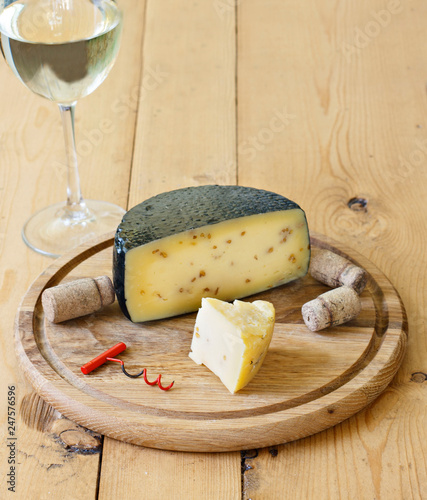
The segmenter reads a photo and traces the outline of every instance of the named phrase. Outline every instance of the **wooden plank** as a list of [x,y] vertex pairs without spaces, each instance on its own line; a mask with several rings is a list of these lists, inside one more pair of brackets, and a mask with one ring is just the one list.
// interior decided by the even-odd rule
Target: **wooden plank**
[[126,498],[135,498],[139,500],[162,499],[199,499],[214,500],[220,498],[226,500],[237,500],[241,498],[240,472],[241,462],[239,453],[192,453],[165,451],[158,451],[138,446],[130,445],[106,438],[104,445],[104,454],[108,459],[107,463],[103,463],[99,494],[99,500],[119,498],[119,492],[125,492]]
[[[425,464],[425,393],[421,390],[425,379],[425,295],[426,283],[424,242],[426,238],[427,216],[422,204],[425,197],[425,134],[426,112],[424,76],[426,50],[422,34],[427,12],[424,2],[414,1],[409,5],[398,2],[375,1],[326,3],[313,0],[309,5],[275,0],[264,2],[249,0],[238,4],[238,162],[240,183],[273,189],[294,199],[306,210],[310,227],[354,246],[386,272],[400,293],[409,313],[410,339],[408,354],[392,385],[369,409],[328,431],[272,450],[262,450],[256,458],[246,460],[247,469],[244,475],[244,499],[282,498],[285,490],[294,498],[422,498],[427,487]],[[347,205],[354,196],[367,199],[367,207],[355,204],[351,211]]]
[[219,16],[211,3],[195,2],[188,4],[173,0],[148,2],[146,32],[144,47],[144,64],[139,102],[137,132],[130,190],[130,207],[160,192],[187,186],[203,184],[236,184],[235,138],[235,33],[234,10],[229,11],[226,16]]
[[[37,210],[51,203],[65,199],[64,147],[59,112],[55,105],[32,94],[20,84],[3,61],[0,67],[0,77],[4,91],[0,104],[2,120],[0,124],[0,216],[0,309],[2,320],[0,324],[0,389],[4,397],[0,398],[0,418],[2,443],[7,436],[7,394],[9,386],[16,386],[16,411],[27,400],[33,401],[35,409],[43,404],[31,399],[31,391],[22,378],[15,362],[13,336],[15,314],[22,297],[31,282],[53,261],[29,250],[22,241],[20,231],[26,219]],[[73,498],[77,495],[86,498],[96,498],[99,461],[99,452],[86,455],[72,454],[66,446],[55,441],[55,429],[44,426],[49,410],[38,412],[31,422],[24,420],[19,410],[17,418],[17,473],[19,477],[16,492],[19,498]],[[115,121],[114,132],[106,134],[106,127],[101,143],[96,132],[89,136],[94,142],[89,144],[90,151],[81,158],[81,177],[84,194],[92,198],[101,198],[126,206],[133,143],[134,113],[130,111],[119,122]],[[76,126],[77,141],[85,139],[85,133],[106,125],[103,120],[113,120],[117,114],[110,106],[117,97],[129,95],[134,87],[139,87],[140,52],[131,49],[141,39],[142,33],[137,24],[125,20],[121,52],[115,67],[101,88],[78,104]],[[0,497],[15,494],[7,491],[6,474],[9,470],[9,451],[3,445],[0,454]],[[125,0],[121,3],[131,20],[134,15],[143,16],[143,2]],[[118,152],[121,156],[107,172],[106,162],[109,158],[103,151],[112,156]]]
[[[235,36],[234,9],[228,10],[225,16],[219,16],[212,4],[198,1],[186,4],[177,0],[163,0],[148,2],[144,46],[144,63],[140,91],[137,131],[129,203],[130,207],[155,194],[184,186],[211,183],[234,184],[236,179],[235,144]],[[110,497],[112,490],[117,496],[124,491],[132,491],[138,498],[160,498],[165,487],[174,498],[216,498],[219,490],[224,498],[240,498],[241,481],[240,470],[240,453],[202,457],[197,454],[159,451],[128,446],[106,439],[104,445],[108,452],[103,456],[100,498]],[[144,475],[141,489],[141,474],[133,474],[125,469],[126,465],[136,463],[142,456],[148,472],[156,469],[156,478],[151,474]],[[205,486],[207,482],[212,487],[210,492]]]

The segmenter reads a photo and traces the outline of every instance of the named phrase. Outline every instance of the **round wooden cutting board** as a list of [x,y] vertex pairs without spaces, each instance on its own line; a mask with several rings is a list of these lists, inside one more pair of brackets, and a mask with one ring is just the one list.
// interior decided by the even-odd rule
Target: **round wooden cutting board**
[[[188,357],[196,313],[140,324],[133,324],[124,317],[116,303],[94,314],[55,325],[45,319],[41,302],[43,289],[78,278],[111,275],[113,238],[112,233],[92,244],[84,245],[53,263],[30,287],[19,308],[16,323],[16,349],[20,365],[39,395],[62,414],[85,427],[118,440],[161,449],[205,452],[250,449],[275,445],[308,436],[332,426],[353,415],[375,399],[388,385],[401,363],[407,342],[407,325],[404,307],[391,283],[371,262],[356,252],[323,236],[315,235],[311,238],[313,251],[326,248],[345,256],[366,270],[369,275],[368,285],[361,296],[362,312],[356,319],[346,324],[315,333],[306,328],[301,315],[301,305],[329,289],[309,276],[244,300],[270,300],[276,308],[276,322],[273,339],[261,370],[249,385],[234,395],[230,394],[217,377],[202,365],[197,365]],[[119,342],[125,342],[128,348],[118,356],[131,374],[146,368],[149,381],[161,373],[163,385],[175,381],[174,387],[168,392],[146,385],[142,378],[130,379],[123,374],[118,363],[108,362],[88,375],[83,375],[79,367]]]

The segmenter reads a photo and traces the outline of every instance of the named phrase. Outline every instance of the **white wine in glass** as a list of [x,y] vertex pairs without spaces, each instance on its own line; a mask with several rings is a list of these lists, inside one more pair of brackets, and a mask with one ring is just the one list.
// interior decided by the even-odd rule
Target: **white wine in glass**
[[80,186],[74,130],[74,112],[77,101],[94,91],[106,78],[115,61],[119,47],[122,23],[122,14],[114,0],[20,0],[16,1],[0,0],[8,5],[0,12],[1,48],[4,58],[18,79],[33,92],[57,103],[62,117],[67,161],[67,201],[46,207],[29,218],[23,227],[22,234],[27,245],[42,254],[57,257],[82,242],[115,229],[125,212],[121,207],[108,202],[83,199]]

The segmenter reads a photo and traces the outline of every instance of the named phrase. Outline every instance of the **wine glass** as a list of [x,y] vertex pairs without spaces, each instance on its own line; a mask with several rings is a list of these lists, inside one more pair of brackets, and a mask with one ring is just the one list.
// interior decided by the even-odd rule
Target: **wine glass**
[[80,243],[117,227],[125,211],[120,207],[108,202],[83,199],[80,186],[74,131],[74,114],[77,101],[94,91],[106,78],[115,61],[119,47],[122,23],[122,14],[114,0],[0,0],[0,6],[5,7],[0,14],[1,47],[4,58],[18,79],[33,92],[57,103],[62,119],[67,160],[67,201],[46,207],[29,218],[23,227],[22,234],[25,243],[34,250],[45,255],[57,257]]

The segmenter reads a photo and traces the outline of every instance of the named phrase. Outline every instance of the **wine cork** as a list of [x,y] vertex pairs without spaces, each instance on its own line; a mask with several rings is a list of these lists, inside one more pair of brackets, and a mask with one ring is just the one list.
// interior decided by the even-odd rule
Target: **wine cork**
[[105,306],[112,304],[115,299],[114,289],[111,280],[107,275],[95,278],[83,278],[56,286],[45,290],[42,295],[42,303],[46,318],[53,323],[58,323],[96,312]]
[[302,307],[302,313],[305,324],[312,331],[318,331],[326,328],[330,326],[336,326],[344,323],[356,317],[361,312],[361,304],[360,299],[356,291],[352,287],[343,286],[326,292],[310,302],[305,303]]
[[344,285],[353,288],[356,292],[360,294],[366,286],[367,280],[367,274],[365,270],[355,265],[345,258],[328,250],[320,250],[313,255],[310,265],[310,273],[313,278],[333,288],[336,288]]

